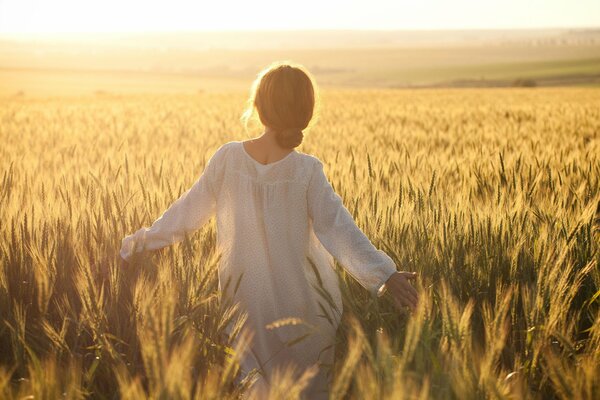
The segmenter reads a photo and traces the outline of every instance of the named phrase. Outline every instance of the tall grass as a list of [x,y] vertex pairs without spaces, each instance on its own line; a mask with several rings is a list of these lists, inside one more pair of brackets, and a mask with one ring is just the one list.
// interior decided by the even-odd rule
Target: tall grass
[[[600,268],[600,91],[589,89],[362,91],[324,91],[321,120],[298,150],[317,155],[326,164],[326,172],[360,227],[404,269],[419,271],[421,301],[414,315],[398,313],[389,297],[374,299],[338,265],[345,313],[338,331],[331,389],[331,398],[434,399],[527,398],[593,399],[600,391]],[[149,224],[199,176],[207,159],[222,142],[245,138],[238,119],[246,93],[186,95],[13,100],[0,105],[0,398],[171,398],[234,399],[252,391],[253,375],[236,385],[239,368],[234,355],[248,350],[240,328],[244,318],[220,294],[217,277],[218,257],[214,220],[181,243],[153,254],[139,254],[128,271],[118,269],[117,258],[121,237]],[[295,381],[290,371],[281,371],[272,384],[270,398],[298,398],[310,375]],[[234,322],[236,343],[223,335],[227,323]]]

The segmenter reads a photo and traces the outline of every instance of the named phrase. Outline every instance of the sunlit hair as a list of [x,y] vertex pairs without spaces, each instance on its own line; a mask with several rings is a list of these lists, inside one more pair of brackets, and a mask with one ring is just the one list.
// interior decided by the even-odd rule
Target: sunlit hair
[[252,85],[250,95],[242,119],[247,131],[249,123],[254,117],[256,109],[260,121],[264,126],[273,129],[276,133],[276,139],[279,145],[286,148],[294,148],[301,144],[304,136],[302,131],[308,128],[311,121],[315,121],[319,102],[319,97],[316,85],[312,76],[302,65],[285,61],[278,61],[271,64],[260,72]]

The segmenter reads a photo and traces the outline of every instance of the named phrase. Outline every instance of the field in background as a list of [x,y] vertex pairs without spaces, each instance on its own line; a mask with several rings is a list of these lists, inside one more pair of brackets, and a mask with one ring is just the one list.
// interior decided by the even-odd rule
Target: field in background
[[359,31],[239,32],[162,34],[84,35],[37,37],[0,37],[0,97],[28,96],[87,95],[97,93],[195,93],[199,91],[246,90],[258,72],[274,60],[288,59],[304,64],[313,72],[320,85],[330,88],[478,87],[535,86],[598,86],[600,82],[600,30],[535,30],[531,31],[458,31],[422,32],[399,31],[363,32]]
[[[600,90],[588,88],[572,89],[522,89],[324,90],[321,116],[298,150],[319,156],[336,191],[374,244],[389,253],[401,269],[419,271],[423,302],[414,317],[397,313],[390,298],[373,299],[338,264],[346,315],[339,330],[331,398],[372,399],[478,399],[482,398],[591,399],[600,391],[599,237],[600,167]],[[116,258],[122,236],[148,225],[197,179],[210,155],[225,141],[247,138],[239,121],[247,92],[183,95],[111,95],[41,99],[15,98],[0,103],[0,355],[0,398],[75,398],[92,395],[96,398],[173,398],[228,399],[246,389],[231,386],[236,372],[231,345],[219,336],[232,315],[218,294],[214,220],[190,238],[158,253],[142,255],[129,272],[117,269]],[[274,383],[273,398],[292,398],[301,383],[284,377]],[[111,275],[104,281],[95,265],[109,265]]]

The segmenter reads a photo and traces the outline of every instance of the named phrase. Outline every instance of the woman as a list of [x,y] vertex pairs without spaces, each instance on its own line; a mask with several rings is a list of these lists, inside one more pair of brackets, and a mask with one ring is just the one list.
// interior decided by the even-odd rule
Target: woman
[[[292,364],[301,372],[315,365],[333,363],[335,333],[342,313],[341,294],[332,256],[366,289],[380,297],[385,289],[391,294],[397,306],[415,308],[418,294],[408,280],[416,278],[416,272],[398,272],[394,261],[383,251],[376,249],[356,224],[325,176],[322,162],[314,156],[296,151],[311,120],[315,109],[316,89],[311,76],[302,66],[278,61],[261,72],[253,84],[248,108],[244,114],[246,125],[256,109],[264,130],[260,136],[247,141],[231,141],[219,147],[194,185],[168,208],[149,228],[143,228],[123,239],[120,255],[125,262],[136,251],[158,249],[182,240],[184,236],[200,228],[214,214],[217,219],[217,241],[221,255],[219,267],[219,288],[249,315],[243,328],[252,332],[250,349],[240,361],[242,376],[256,367],[262,375],[253,387],[260,398],[268,389],[268,381],[276,368]],[[324,368],[312,367],[317,371],[305,391],[307,399],[326,398],[330,379]],[[301,322],[296,324],[268,325],[286,318]],[[236,290],[225,282],[239,282]]]

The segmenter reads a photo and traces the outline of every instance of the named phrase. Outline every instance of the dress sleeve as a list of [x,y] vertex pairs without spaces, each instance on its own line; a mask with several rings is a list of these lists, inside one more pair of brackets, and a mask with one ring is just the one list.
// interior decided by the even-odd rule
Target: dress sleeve
[[314,231],[323,245],[357,281],[371,293],[379,296],[383,295],[385,288],[385,283],[390,276],[397,271],[395,262],[383,251],[376,248],[356,224],[351,214],[343,204],[341,197],[336,193],[324,174],[322,161],[316,160],[308,186],[308,210]]
[[123,259],[127,260],[135,253],[145,250],[156,250],[181,241],[188,234],[200,228],[216,212],[216,203],[214,189],[215,170],[219,167],[219,149],[210,159],[201,175],[193,185],[175,201],[168,208],[149,228],[144,227],[123,239],[120,254]]

